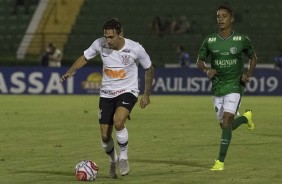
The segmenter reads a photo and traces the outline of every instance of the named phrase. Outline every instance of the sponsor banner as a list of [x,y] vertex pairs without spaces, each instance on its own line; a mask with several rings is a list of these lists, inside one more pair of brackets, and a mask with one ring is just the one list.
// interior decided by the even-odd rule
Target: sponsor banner
[[[210,79],[202,72],[196,68],[191,68],[187,69],[183,68],[162,68],[160,69],[156,69],[155,73],[153,89],[153,94],[179,94],[186,95],[184,94],[195,95],[204,95],[211,94],[211,89],[212,85]],[[250,81],[245,89],[245,95],[282,95],[282,71],[270,69],[256,69],[253,77],[251,77]]]
[[63,85],[60,84],[60,77],[62,72],[65,71],[63,68],[54,68],[32,67],[0,67],[0,94],[73,94],[75,89],[74,81],[73,79],[69,80]]
[[[74,77],[65,81],[61,85],[60,80],[61,75],[67,71],[67,67],[56,68],[32,67],[0,67],[0,94],[99,94],[102,77],[102,67],[85,67],[77,71]],[[191,68],[187,69],[183,68],[156,68],[155,73],[152,90],[152,94],[169,94],[173,95],[177,94],[182,95],[211,95],[211,83],[208,77],[206,77],[204,73],[195,68]],[[282,95],[282,71],[270,69],[262,69],[258,68],[245,89],[245,95]],[[140,68],[139,75],[139,86],[141,93],[144,91],[144,70]]]

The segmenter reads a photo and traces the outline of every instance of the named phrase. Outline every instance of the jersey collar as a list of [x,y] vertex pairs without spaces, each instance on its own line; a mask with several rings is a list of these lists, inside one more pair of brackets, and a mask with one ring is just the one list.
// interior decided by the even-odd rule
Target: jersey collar
[[218,37],[222,39],[223,40],[227,40],[234,35],[235,31],[233,30],[232,29],[232,33],[229,37],[225,38],[221,37],[218,31],[218,34],[217,32]]

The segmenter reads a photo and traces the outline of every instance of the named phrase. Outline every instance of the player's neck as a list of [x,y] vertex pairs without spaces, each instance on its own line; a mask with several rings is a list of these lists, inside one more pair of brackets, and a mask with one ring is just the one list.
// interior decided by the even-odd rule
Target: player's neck
[[120,42],[119,42],[117,50],[120,50],[124,47],[125,43],[125,39],[124,38],[120,38]]
[[233,29],[231,28],[227,29],[223,29],[219,30],[219,36],[225,39],[226,38],[227,38],[233,34]]

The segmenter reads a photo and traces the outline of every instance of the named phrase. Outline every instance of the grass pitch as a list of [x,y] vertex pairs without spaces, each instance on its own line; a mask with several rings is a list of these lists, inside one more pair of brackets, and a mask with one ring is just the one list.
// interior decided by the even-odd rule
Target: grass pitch
[[282,97],[259,97],[247,96],[243,97],[240,111],[241,115],[246,108],[253,108],[253,118],[256,124],[253,132],[249,132],[243,125],[233,132],[233,137],[225,163],[225,170],[221,172],[213,172],[209,170],[218,154],[221,131],[216,120],[212,105],[212,96],[152,96],[150,105],[145,109],[141,110],[137,104],[131,115],[132,120],[127,122],[127,127],[129,131],[129,159],[131,166],[131,171],[129,175],[124,177],[119,176],[115,181],[108,178],[108,159],[101,147],[99,127],[97,119],[98,96],[27,96],[1,95],[0,100],[0,143],[1,147],[0,156],[0,184],[40,184],[44,183],[57,184],[72,184],[79,183],[74,176],[74,167],[81,159],[90,159],[96,162],[100,168],[96,183],[131,183],[150,184],[155,183],[168,184],[213,183],[217,184],[230,183],[245,183],[250,184],[281,183],[282,177],[281,139],[282,124],[281,107]]

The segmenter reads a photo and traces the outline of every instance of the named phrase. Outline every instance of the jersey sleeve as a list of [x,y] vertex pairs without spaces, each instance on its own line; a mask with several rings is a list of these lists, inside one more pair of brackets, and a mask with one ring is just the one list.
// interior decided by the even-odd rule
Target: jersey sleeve
[[243,52],[250,58],[254,55],[255,51],[250,39],[246,36],[245,36],[244,40],[243,44],[244,42],[244,47]]
[[208,48],[207,37],[203,42],[200,48],[198,55],[198,59],[205,61],[208,56],[209,52],[208,53]]
[[97,41],[96,39],[88,49],[84,51],[84,55],[87,60],[89,60],[93,58],[99,54],[100,48],[101,48],[99,39],[97,39]]
[[137,54],[137,58],[139,62],[144,69],[148,69],[152,64],[152,63],[149,56],[145,50],[140,44],[138,47]]

